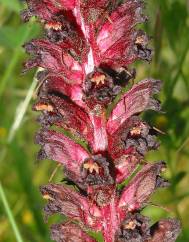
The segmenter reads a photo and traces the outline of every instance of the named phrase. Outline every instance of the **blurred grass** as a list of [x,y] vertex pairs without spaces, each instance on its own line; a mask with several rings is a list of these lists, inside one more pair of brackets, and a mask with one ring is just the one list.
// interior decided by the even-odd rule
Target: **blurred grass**
[[[21,75],[22,63],[27,57],[21,47],[26,41],[40,35],[40,28],[37,22],[32,21],[27,24],[22,24],[19,14],[24,4],[17,0],[0,0],[0,111],[1,115],[0,124],[0,178],[12,216],[15,220],[23,241],[40,242],[49,242],[48,226],[43,222],[42,213],[43,202],[38,190],[39,185],[46,183],[55,167],[54,162],[44,161],[39,164],[35,162],[35,155],[38,149],[33,142],[33,138],[38,126],[35,121],[37,115],[31,111],[31,100],[35,84],[34,80],[35,70],[25,75]],[[151,65],[140,62],[136,64],[137,72],[137,80],[149,77],[153,77],[163,80],[163,90],[160,96],[165,113],[158,114],[150,112],[144,116],[155,126],[167,133],[160,138],[162,145],[158,152],[150,152],[147,158],[151,160],[166,160],[168,164],[168,169],[165,175],[173,183],[169,189],[158,191],[152,199],[152,204],[159,204],[170,209],[171,214],[162,209],[152,205],[144,209],[144,213],[149,215],[153,222],[162,217],[177,216],[181,219],[183,226],[183,231],[177,242],[185,242],[189,241],[189,159],[189,89],[189,10],[189,0],[152,0],[148,2],[146,10],[150,20],[144,27],[149,35],[153,36],[152,43],[155,52],[154,59]],[[1,201],[0,202],[0,242],[10,242],[15,241],[15,233]],[[62,176],[60,168],[53,180],[60,181]]]
[[7,215],[9,221],[11,225],[15,235],[17,242],[23,242],[23,241],[18,228],[15,221],[14,217],[8,203],[6,196],[4,192],[3,186],[2,185],[0,181],[0,197]]

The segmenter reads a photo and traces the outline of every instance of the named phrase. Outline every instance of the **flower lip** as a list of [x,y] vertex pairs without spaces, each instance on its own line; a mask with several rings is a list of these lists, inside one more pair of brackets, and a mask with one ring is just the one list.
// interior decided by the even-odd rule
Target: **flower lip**
[[95,155],[90,158],[86,159],[83,164],[81,168],[81,170],[82,176],[84,180],[83,181],[90,186],[101,185],[111,185],[115,183],[114,179],[111,174],[111,166],[107,159],[105,158],[101,155]]
[[100,168],[97,163],[90,160],[88,161],[83,164],[83,168],[89,171],[89,173],[93,173],[94,172],[98,174],[100,173],[101,166]]
[[103,207],[109,205],[111,200],[115,198],[115,185],[92,185],[94,186],[89,186],[87,191],[88,195],[92,201],[96,203],[98,205],[96,206]]
[[117,232],[117,240],[120,241],[148,241],[148,239],[150,239],[150,222],[148,218],[138,213],[133,213],[135,214],[129,213],[128,213],[125,219],[122,223],[121,225],[121,229]]
[[106,108],[108,104],[112,102],[115,97],[120,93],[122,88],[118,80],[116,83],[113,78],[106,72],[99,68],[97,68],[97,69],[88,75],[84,83],[84,95],[83,99],[91,109],[95,107],[95,105],[100,105]]

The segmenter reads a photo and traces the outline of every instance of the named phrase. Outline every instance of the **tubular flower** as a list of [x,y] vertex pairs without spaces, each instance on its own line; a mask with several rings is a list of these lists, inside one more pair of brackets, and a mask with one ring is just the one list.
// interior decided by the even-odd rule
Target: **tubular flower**
[[[148,151],[157,149],[159,145],[156,139],[158,131],[140,118],[140,114],[147,110],[160,111],[160,102],[153,97],[160,91],[161,81],[152,79],[146,79],[134,84],[135,70],[130,69],[129,65],[140,59],[150,62],[152,52],[148,45],[149,37],[141,30],[136,29],[136,25],[147,20],[142,11],[144,4],[142,0],[109,1],[105,0],[96,1],[92,0],[26,0],[29,9],[22,11],[22,18],[27,22],[31,16],[36,16],[45,28],[45,35],[43,39],[33,40],[25,45],[26,51],[33,57],[24,64],[24,70],[36,67],[42,67],[43,71],[38,72],[37,78],[39,82],[38,98],[32,109],[41,113],[38,118],[41,128],[36,137],[36,143],[42,147],[38,155],[39,159],[51,159],[61,164],[64,169],[64,177],[68,184],[49,184],[41,187],[41,192],[47,203],[44,210],[47,216],[58,213],[67,217],[67,221],[57,225],[53,225],[51,229],[51,238],[56,241],[92,242],[97,240],[89,236],[88,231],[102,232],[105,242],[141,242],[145,241],[154,242],[164,241],[169,242],[175,241],[180,231],[180,223],[175,219],[164,219],[151,226],[148,218],[140,214],[141,210],[148,205],[150,197],[158,188],[166,187],[168,183],[161,175],[166,166],[163,161],[152,163],[144,162],[144,156]],[[131,178],[132,173],[133,177],[128,184],[121,190],[118,185]],[[63,129],[62,133],[55,131],[55,128]],[[125,88],[129,91],[124,93]],[[140,166],[140,171],[136,171]]]

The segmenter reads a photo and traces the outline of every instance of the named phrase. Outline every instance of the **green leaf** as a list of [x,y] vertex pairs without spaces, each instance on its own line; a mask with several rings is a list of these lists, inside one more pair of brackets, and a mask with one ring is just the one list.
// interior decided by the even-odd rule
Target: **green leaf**
[[96,242],[104,242],[103,236],[102,233],[98,232],[98,233],[92,231],[88,231],[88,234],[92,237],[98,241]]
[[163,0],[160,0],[160,5],[165,28],[170,44],[171,47],[175,50],[177,44],[180,48],[180,44],[178,40],[182,38],[183,29],[186,27],[185,22],[187,18],[187,9],[184,3],[177,0],[176,1],[172,1],[171,4],[168,4],[168,2]]
[[187,174],[188,173],[184,171],[180,171],[182,172],[177,173],[175,177],[173,179],[171,185],[174,187],[178,185]]
[[15,31],[15,27],[7,26],[1,26],[0,29],[0,46],[2,46],[8,48],[14,49],[23,45],[24,43],[28,38],[29,37],[23,39],[23,35],[24,37],[26,32],[27,34],[29,30],[30,35],[30,39],[32,38],[38,33],[39,29],[37,25],[30,26],[32,25],[30,24],[24,24],[16,28],[16,33]]
[[17,0],[0,0],[0,4],[1,4],[8,8],[9,9],[18,13],[21,11],[21,5],[19,1]]
[[[14,53],[12,54],[12,58],[9,62],[9,64],[5,70],[5,71],[2,77],[0,84],[0,99],[6,87],[6,85],[10,78],[13,71],[16,66],[21,54],[21,50],[19,46],[16,47],[18,48],[14,48]],[[31,25],[31,27],[30,24],[25,26],[28,26],[24,29],[23,34],[20,34],[20,38],[21,37],[18,42],[23,43],[28,40],[29,36],[31,37],[35,32],[36,34],[35,30],[39,31],[38,26],[36,29],[36,25]],[[15,31],[14,32],[12,36],[11,34],[11,38],[13,38]],[[8,36],[10,40],[10,35],[8,35]],[[13,47],[15,47],[14,45]],[[21,28],[22,30],[22,27]],[[7,41],[8,43],[8,40]]]
[[164,203],[165,205],[168,204],[179,204],[183,199],[188,198],[189,198],[189,193],[187,192],[179,196],[175,196],[174,199],[169,200]]

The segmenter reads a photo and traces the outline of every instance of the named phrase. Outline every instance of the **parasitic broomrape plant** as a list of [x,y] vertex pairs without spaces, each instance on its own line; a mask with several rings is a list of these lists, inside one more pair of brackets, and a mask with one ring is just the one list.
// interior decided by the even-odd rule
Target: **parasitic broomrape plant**
[[[47,201],[45,212],[48,216],[57,213],[67,217],[67,221],[61,224],[53,225],[51,229],[51,238],[58,242],[92,242],[96,240],[88,234],[89,229],[97,232],[101,231],[105,242],[157,242],[161,241],[168,242],[175,241],[180,231],[180,222],[173,218],[163,219],[151,226],[149,219],[140,213],[144,207],[148,205],[150,196],[159,188],[167,187],[168,183],[161,175],[166,166],[163,161],[148,163],[144,161],[144,157],[148,151],[157,149],[159,145],[156,139],[158,131],[141,119],[140,114],[146,110],[160,111],[160,102],[153,97],[160,91],[161,81],[152,79],[146,79],[134,84],[135,70],[130,68],[130,64],[140,59],[150,62],[152,54],[151,50],[148,46],[149,39],[145,32],[136,28],[137,24],[144,22],[148,19],[142,12],[144,5],[143,0],[127,0],[123,1],[111,0],[26,0],[29,9],[22,11],[22,18],[27,22],[31,16],[36,16],[45,29],[45,36],[25,44],[25,50],[33,57],[24,64],[25,71],[36,66],[44,69],[37,74],[39,83],[38,98],[32,109],[41,113],[38,120],[42,126],[36,137],[36,142],[42,147],[38,155],[39,159],[51,159],[61,164],[64,169],[64,175],[69,184],[49,184],[41,187],[41,193]],[[127,185],[121,189],[119,185],[136,173]],[[54,130],[57,126],[62,133]],[[140,171],[136,172],[140,165]]]

